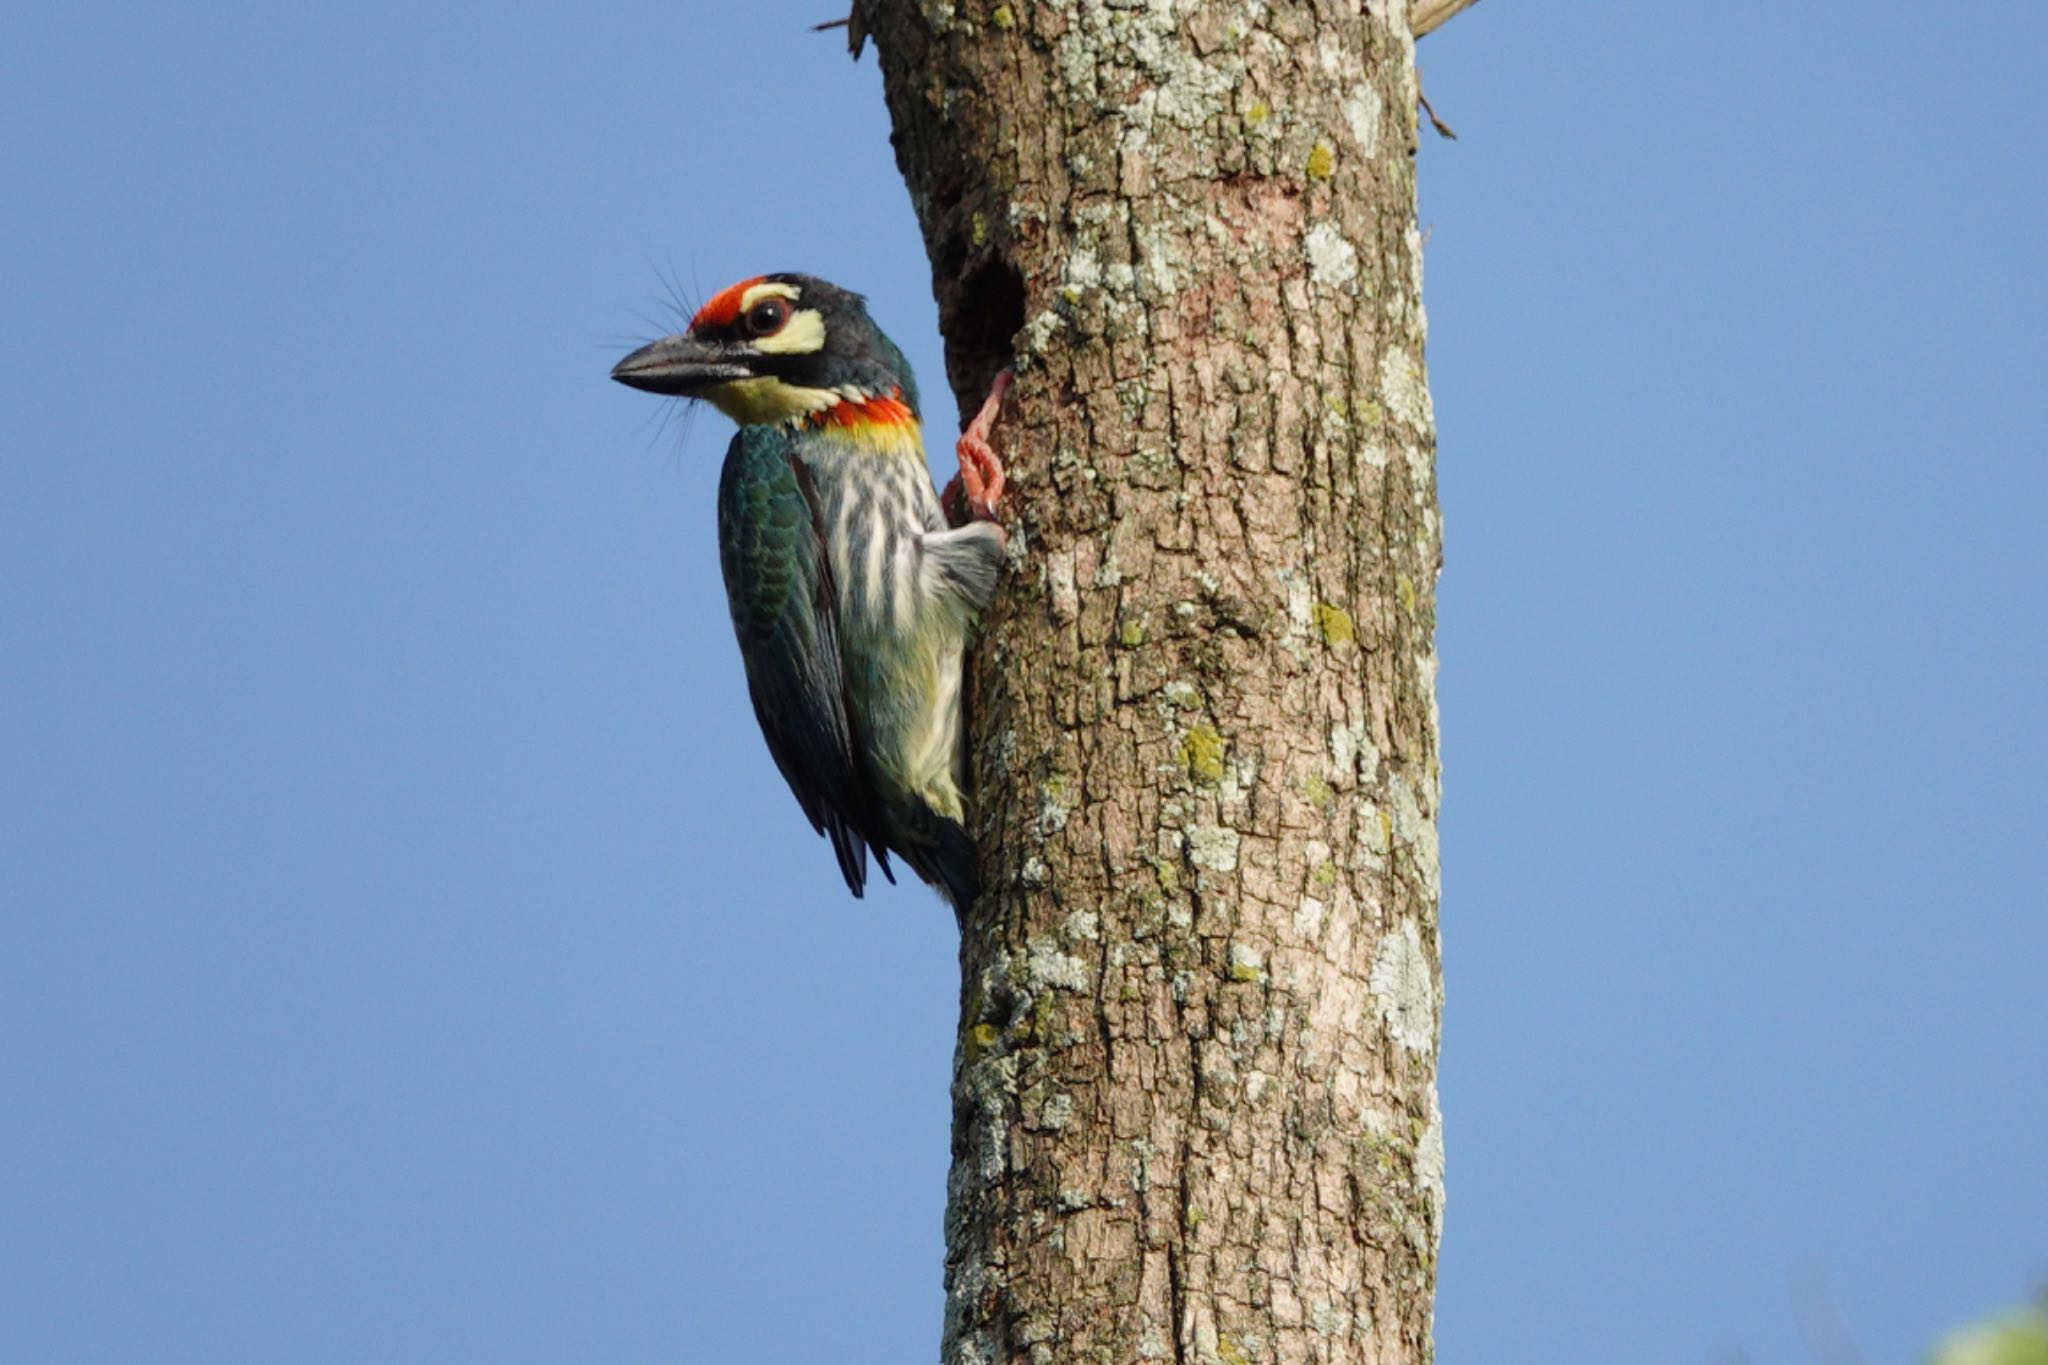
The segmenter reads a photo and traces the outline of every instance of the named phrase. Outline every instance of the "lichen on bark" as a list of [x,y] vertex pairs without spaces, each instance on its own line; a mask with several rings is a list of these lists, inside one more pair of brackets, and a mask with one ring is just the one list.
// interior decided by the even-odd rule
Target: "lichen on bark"
[[943,1355],[953,1365],[1029,1362],[1424,1362],[1444,1190],[1442,1128],[1434,1088],[1440,1000],[1433,625],[1439,542],[1414,196],[1415,76],[1406,10],[1334,0],[1215,5],[1189,0],[873,0],[865,18],[880,51],[899,158],[930,250],[954,393],[970,408],[1003,363],[1020,376],[996,439],[1010,464],[1014,561],[974,655],[974,819],[989,890],[964,928]]

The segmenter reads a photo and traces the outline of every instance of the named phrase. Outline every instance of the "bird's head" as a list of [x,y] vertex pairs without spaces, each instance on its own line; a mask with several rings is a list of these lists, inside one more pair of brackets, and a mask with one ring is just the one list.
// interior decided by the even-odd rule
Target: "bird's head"
[[685,332],[662,338],[627,355],[610,372],[616,381],[652,393],[705,399],[741,425],[797,425],[805,422],[916,427],[918,400],[906,360],[869,317],[863,297],[810,275],[783,273],[746,279],[715,294],[696,314]]

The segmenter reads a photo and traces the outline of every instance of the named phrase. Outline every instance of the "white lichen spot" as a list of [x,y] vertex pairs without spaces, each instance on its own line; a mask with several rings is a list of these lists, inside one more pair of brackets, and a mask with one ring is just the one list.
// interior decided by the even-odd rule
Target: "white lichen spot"
[[1046,556],[1044,562],[1050,609],[1056,620],[1068,623],[1078,616],[1078,599],[1075,558],[1071,550],[1063,550]]
[[1347,722],[1339,721],[1332,725],[1329,734],[1329,746],[1333,765],[1338,775],[1347,782],[1352,778],[1359,737],[1354,727]]
[[1177,251],[1171,235],[1163,225],[1154,224],[1139,227],[1136,234],[1144,268],[1144,281],[1150,294],[1159,297],[1167,297],[1179,292],[1182,283],[1180,272],[1175,262]]
[[1197,129],[1226,102],[1236,81],[1228,71],[1212,67],[1204,62],[1183,60],[1175,63],[1169,79],[1158,89],[1155,110],[1158,118],[1169,124],[1185,129]]
[[1355,759],[1359,776],[1362,781],[1371,781],[1379,771],[1381,759],[1380,751],[1367,734],[1365,726],[1361,723],[1355,734],[1356,744]]
[[[984,1179],[992,1179],[1002,1174],[1007,1164],[1008,1108],[1017,1086],[1017,1062],[1013,1055],[989,1053],[960,1072],[960,1080],[971,1106],[970,1135],[976,1159],[974,1165]],[[948,1184],[971,1179],[969,1173],[957,1166]]]
[[1100,287],[1103,278],[1100,263],[1094,252],[1085,248],[1079,248],[1070,253],[1066,258],[1062,275],[1064,284],[1078,290],[1085,290]]
[[[1430,703],[1429,731],[1432,737],[1441,733],[1440,709],[1436,684],[1440,663],[1432,651],[1425,650],[1414,657],[1415,674],[1421,683]],[[1441,768],[1439,763],[1428,776],[1433,805],[1441,804]]]
[[1342,103],[1341,108],[1347,124],[1365,159],[1370,160],[1376,153],[1383,112],[1383,102],[1376,88],[1368,82],[1360,85],[1354,93]]
[[1121,224],[1128,212],[1127,206],[1121,206],[1105,198],[1084,203],[1073,207],[1070,214],[1075,222],[1084,227],[1100,227],[1114,223]]
[[1046,1099],[1040,1111],[1040,1125],[1047,1130],[1058,1131],[1065,1129],[1071,1121],[1075,1105],[1070,1094],[1061,1091]]
[[1400,48],[1406,60],[1397,62],[1396,66],[1403,70],[1412,69],[1415,38],[1412,27],[1410,6],[1404,5],[1384,4],[1377,6],[1367,5],[1364,11],[1367,16],[1376,17]]
[[1049,308],[1040,311],[1029,319],[1019,331],[1016,342],[1015,354],[1019,370],[1028,368],[1028,364],[1047,350],[1054,336],[1066,327],[1066,320],[1054,309]]
[[993,755],[998,772],[1006,774],[1013,770],[1014,763],[1018,748],[1018,741],[1015,732],[1006,730],[999,734],[993,747]]
[[1103,558],[1097,563],[1090,586],[1097,589],[1118,587],[1124,582],[1124,576],[1118,558],[1120,536],[1119,529],[1127,523],[1119,522],[1111,529],[1109,541],[1103,552]]
[[1220,826],[1203,825],[1194,827],[1187,832],[1187,847],[1189,859],[1197,866],[1220,872],[1234,871],[1238,865],[1239,835],[1235,830]]
[[1353,781],[1371,781],[1378,769],[1380,758],[1377,748],[1368,736],[1363,721],[1338,721],[1332,725],[1329,734],[1329,744],[1335,780],[1348,787]]
[[1329,288],[1339,288],[1351,282],[1358,274],[1357,251],[1332,224],[1325,222],[1311,228],[1306,237],[1306,249],[1312,281]]
[[1420,311],[1423,295],[1423,242],[1418,226],[1412,222],[1405,228],[1404,243],[1407,253],[1410,278],[1409,298],[1418,310],[1416,317],[1418,336],[1426,327],[1426,322]]
[[1026,977],[1032,984],[1076,992],[1083,990],[1087,983],[1086,965],[1077,957],[1060,952],[1056,945],[1045,939],[1035,939],[1030,943],[1025,960]]
[[1433,895],[1437,892],[1440,876],[1439,841],[1434,820],[1423,811],[1413,789],[1403,776],[1396,772],[1388,783],[1393,840],[1406,848],[1428,891]]
[[1425,505],[1431,496],[1434,475],[1431,452],[1428,447],[1419,442],[1411,442],[1403,446],[1402,457],[1413,475],[1412,485],[1417,505]]
[[1028,856],[1019,873],[1019,878],[1022,885],[1033,888],[1045,886],[1049,879],[1049,868],[1045,861],[1036,855]]
[[1038,832],[1042,836],[1051,836],[1063,830],[1069,818],[1071,807],[1063,798],[1063,788],[1053,783],[1047,783],[1040,788],[1040,800],[1037,821]]
[[1436,722],[1436,653],[1426,650],[1415,656],[1415,681],[1430,701],[1430,730],[1438,729]]
[[1185,709],[1196,709],[1202,704],[1202,697],[1199,689],[1193,684],[1185,680],[1171,680],[1162,686],[1162,695],[1175,706]]
[[1092,911],[1078,910],[1071,913],[1063,923],[1062,932],[1070,940],[1094,941],[1099,938],[1099,917]]
[[1099,92],[1099,84],[1096,60],[1099,39],[1081,24],[1070,26],[1059,42],[1056,53],[1061,82],[1072,95],[1092,98]]
[[1440,1238],[1446,1199],[1445,1173],[1446,1163],[1442,1114],[1437,1093],[1432,1085],[1428,1095],[1428,1119],[1417,1144],[1415,1155],[1415,1173],[1433,1207],[1435,1236]]
[[1370,802],[1360,802],[1357,811],[1358,838],[1354,848],[1353,867],[1373,875],[1383,873],[1389,864],[1392,843],[1391,818],[1378,806]]
[[1403,917],[1394,929],[1381,937],[1368,982],[1378,1010],[1396,1044],[1411,1051],[1425,1054],[1434,1046],[1436,990],[1414,920]]
[[1378,370],[1379,384],[1384,405],[1389,414],[1414,429],[1427,431],[1433,423],[1433,409],[1421,369],[1414,355],[1403,347],[1389,346],[1381,355]]
[[1283,570],[1279,576],[1286,586],[1286,610],[1291,625],[1305,633],[1312,623],[1314,596],[1311,586],[1304,577],[1290,570]]
[[1316,60],[1325,75],[1339,77],[1345,75],[1348,68],[1355,66],[1355,60],[1348,56],[1342,44],[1333,33],[1326,31],[1319,35],[1316,44]]
[[1293,916],[1293,927],[1298,937],[1310,943],[1319,941],[1326,915],[1326,905],[1320,900],[1312,896],[1302,898]]
[[1157,1147],[1147,1138],[1139,1137],[1131,1141],[1129,1145],[1131,1156],[1129,1167],[1129,1179],[1133,1190],[1142,1193],[1149,1188],[1149,1165],[1157,1154]]
[[1257,980],[1264,974],[1264,955],[1256,948],[1244,943],[1232,943],[1228,955],[1230,977],[1236,980]]
[[948,1359],[963,1365],[991,1365],[996,1355],[993,1340],[986,1331],[969,1331],[967,1325],[978,1313],[978,1306],[987,1291],[989,1276],[985,1263],[975,1258],[965,1258],[949,1273],[944,1312],[944,1333],[948,1348]]
[[1244,1091],[1247,1099],[1253,1103],[1259,1102],[1271,1085],[1272,1077],[1265,1072],[1254,1070],[1248,1072],[1244,1078]]

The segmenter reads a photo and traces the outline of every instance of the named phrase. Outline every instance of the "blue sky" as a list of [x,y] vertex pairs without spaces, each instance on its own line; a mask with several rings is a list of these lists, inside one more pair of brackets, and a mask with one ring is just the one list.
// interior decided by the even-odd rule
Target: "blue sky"
[[[926,264],[889,150],[876,70],[806,30],[830,5],[626,4],[571,15],[557,8],[18,7],[0,26],[0,1154],[0,1359],[45,1362],[932,1359],[956,973],[949,915],[915,886],[849,902],[766,757],[747,711],[709,535],[723,420],[676,422],[605,378],[617,354],[676,321],[672,299],[766,270],[807,269],[864,291],[946,412]],[[1945,1327],[2022,1298],[2048,1270],[2048,917],[2043,415],[2048,19],[2036,6],[1490,4],[1422,43],[1426,89],[1462,140],[1422,147],[1431,349],[1449,555],[1441,587],[1449,1218],[1437,1322],[1444,1362],[1806,1362],[1802,1318],[1838,1318],[1871,1362],[1908,1360]]]

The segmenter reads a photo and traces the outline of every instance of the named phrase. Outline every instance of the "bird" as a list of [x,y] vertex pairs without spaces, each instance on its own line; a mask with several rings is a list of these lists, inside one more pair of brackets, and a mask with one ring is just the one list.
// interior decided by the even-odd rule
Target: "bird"
[[813,829],[828,839],[849,891],[863,896],[869,851],[891,883],[893,852],[949,903],[962,923],[980,891],[975,846],[966,826],[966,750],[962,692],[966,647],[1006,562],[1006,534],[996,516],[1007,477],[988,440],[1012,378],[1004,369],[957,443],[960,474],[935,493],[924,455],[916,385],[906,357],[872,320],[863,296],[806,273],[776,273],[744,279],[712,295],[683,331],[641,346],[615,364],[611,378],[637,390],[708,402],[738,424],[722,465],[717,498],[720,564],[751,701],[771,755]]

